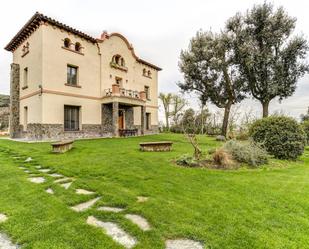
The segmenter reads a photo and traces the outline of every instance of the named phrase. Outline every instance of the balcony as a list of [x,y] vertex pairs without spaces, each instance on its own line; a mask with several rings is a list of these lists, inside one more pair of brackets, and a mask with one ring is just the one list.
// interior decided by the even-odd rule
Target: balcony
[[137,106],[144,105],[146,101],[146,95],[145,91],[139,91],[122,88],[117,84],[112,85],[112,88],[105,89],[103,95],[103,103],[107,103],[116,101],[121,103],[135,105]]

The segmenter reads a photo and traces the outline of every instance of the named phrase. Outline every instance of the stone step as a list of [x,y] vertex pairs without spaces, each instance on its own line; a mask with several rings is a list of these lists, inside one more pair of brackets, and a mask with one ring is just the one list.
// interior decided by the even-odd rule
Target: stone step
[[29,181],[33,183],[37,183],[37,184],[45,182],[45,178],[43,177],[32,177],[27,179],[29,180]]
[[8,219],[6,215],[2,213],[0,213],[0,223],[4,222]]
[[49,188],[45,190],[47,191],[46,192],[50,194],[54,194],[54,193],[53,189]]
[[81,212],[87,209],[88,209],[94,205],[101,197],[98,197],[96,198],[83,203],[81,203],[75,206],[74,206],[70,208],[77,212]]
[[95,193],[95,192],[90,191],[83,189],[76,189],[76,194],[89,195],[91,195]]
[[118,213],[123,211],[126,209],[116,207],[102,206],[103,207],[99,207],[97,210],[101,211],[110,212]]
[[203,249],[203,247],[201,243],[196,241],[185,239],[177,239],[175,240],[167,240],[166,243],[166,249]]
[[20,247],[17,245],[13,244],[6,234],[0,233],[0,248],[3,249],[17,249]]
[[59,185],[67,190],[68,188],[69,190],[70,185],[71,187],[72,182],[68,182],[66,183],[65,183]]
[[51,169],[46,169],[48,168],[44,169],[39,169],[38,171],[43,173],[47,173],[51,171]]
[[116,242],[129,249],[133,247],[137,244],[137,240],[133,237],[131,236],[122,229],[115,223],[111,222],[103,222],[99,220],[92,216],[89,216],[87,220],[87,224],[102,228],[108,236],[109,236]]
[[140,215],[132,214],[127,214],[126,213],[125,218],[129,220],[133,223],[137,225],[141,230],[145,231],[149,231],[151,228],[147,220],[141,216]]

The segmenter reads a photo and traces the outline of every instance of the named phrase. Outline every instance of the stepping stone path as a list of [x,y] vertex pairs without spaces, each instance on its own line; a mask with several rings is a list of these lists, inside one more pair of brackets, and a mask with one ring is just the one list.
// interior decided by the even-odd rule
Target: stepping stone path
[[0,233],[0,248],[3,249],[18,249],[19,247],[18,245],[14,245],[10,240],[5,234]]
[[43,177],[30,177],[32,178],[28,178],[28,179],[30,182],[39,184],[45,182],[45,178]]
[[76,189],[76,194],[89,195],[95,194],[94,193],[94,192],[83,189]]
[[124,210],[123,208],[111,207],[105,206],[101,206],[103,207],[100,207],[96,210],[110,212],[118,213],[124,211]]
[[145,231],[149,231],[151,229],[149,224],[147,220],[144,218],[138,215],[132,214],[126,214],[125,217],[126,218],[129,220],[133,223],[137,225],[141,230]]
[[83,203],[81,203],[75,206],[71,207],[73,210],[77,212],[81,212],[89,208],[95,204],[101,197],[98,197],[96,198]]
[[43,168],[39,165],[34,167],[37,169],[39,169]]
[[144,202],[148,201],[149,198],[144,196],[137,196],[137,202],[141,203]]
[[129,249],[135,246],[137,242],[135,238],[134,238],[128,234],[123,230],[115,223],[109,222],[103,222],[99,220],[92,216],[88,216],[87,223],[94,226],[102,228],[105,232],[108,235],[115,241],[120,244]]
[[54,194],[54,193],[53,189],[49,188],[45,190],[47,191],[46,192],[50,194]]
[[191,240],[183,239],[179,239],[177,240],[167,240],[166,243],[166,249],[203,249],[202,243]]
[[25,161],[25,162],[29,162],[33,160],[31,157],[28,157]]
[[64,183],[59,186],[61,186],[67,190],[68,188],[69,190],[70,185],[71,187],[72,182],[67,182],[69,183]]
[[25,173],[30,173],[30,171],[28,170],[24,170]]
[[64,177],[63,176],[63,175],[56,173],[52,173],[54,174],[49,174],[49,176],[56,178]]
[[51,171],[51,169],[39,169],[38,171],[43,173],[47,173]]
[[[6,215],[1,213],[0,214],[0,223],[4,222],[8,219]],[[0,248],[1,248],[1,247],[0,246]]]

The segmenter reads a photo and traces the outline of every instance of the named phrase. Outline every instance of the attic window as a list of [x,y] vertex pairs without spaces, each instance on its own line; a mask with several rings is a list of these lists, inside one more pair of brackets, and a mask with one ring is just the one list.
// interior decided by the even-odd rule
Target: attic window
[[22,53],[22,57],[23,57],[27,54],[29,53],[29,42],[27,42],[24,46],[23,44]]
[[146,69],[144,67],[143,72],[143,76],[146,76]]
[[81,52],[81,48],[82,48],[80,43],[78,42],[76,42],[75,45],[75,51],[80,52]]
[[124,58],[120,55],[117,54],[112,57],[112,61],[110,63],[111,67],[122,70],[122,71],[126,71],[128,70],[126,66]]
[[66,48],[70,48],[71,42],[69,38],[65,38],[64,41],[64,47]]
[[151,77],[151,72],[152,71],[148,70],[147,75],[150,79]]

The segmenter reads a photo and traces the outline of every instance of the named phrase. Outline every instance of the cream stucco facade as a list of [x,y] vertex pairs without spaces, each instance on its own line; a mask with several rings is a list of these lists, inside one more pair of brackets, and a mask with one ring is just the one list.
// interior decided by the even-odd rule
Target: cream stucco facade
[[[116,33],[108,34],[104,32],[98,40],[57,22],[53,23],[47,16],[37,13],[27,25],[36,24],[34,31],[29,32],[23,28],[19,33],[25,33],[24,37],[15,37],[6,48],[13,52],[13,64],[18,65],[19,77],[18,84],[19,104],[18,117],[22,136],[39,139],[46,138],[103,136],[114,136],[137,133],[144,134],[157,132],[158,122],[158,72],[160,68],[137,57],[132,46],[121,34]],[[11,81],[11,95],[14,88],[15,83]],[[74,122],[74,129],[66,129],[71,126]],[[75,78],[68,82],[70,77]]]

